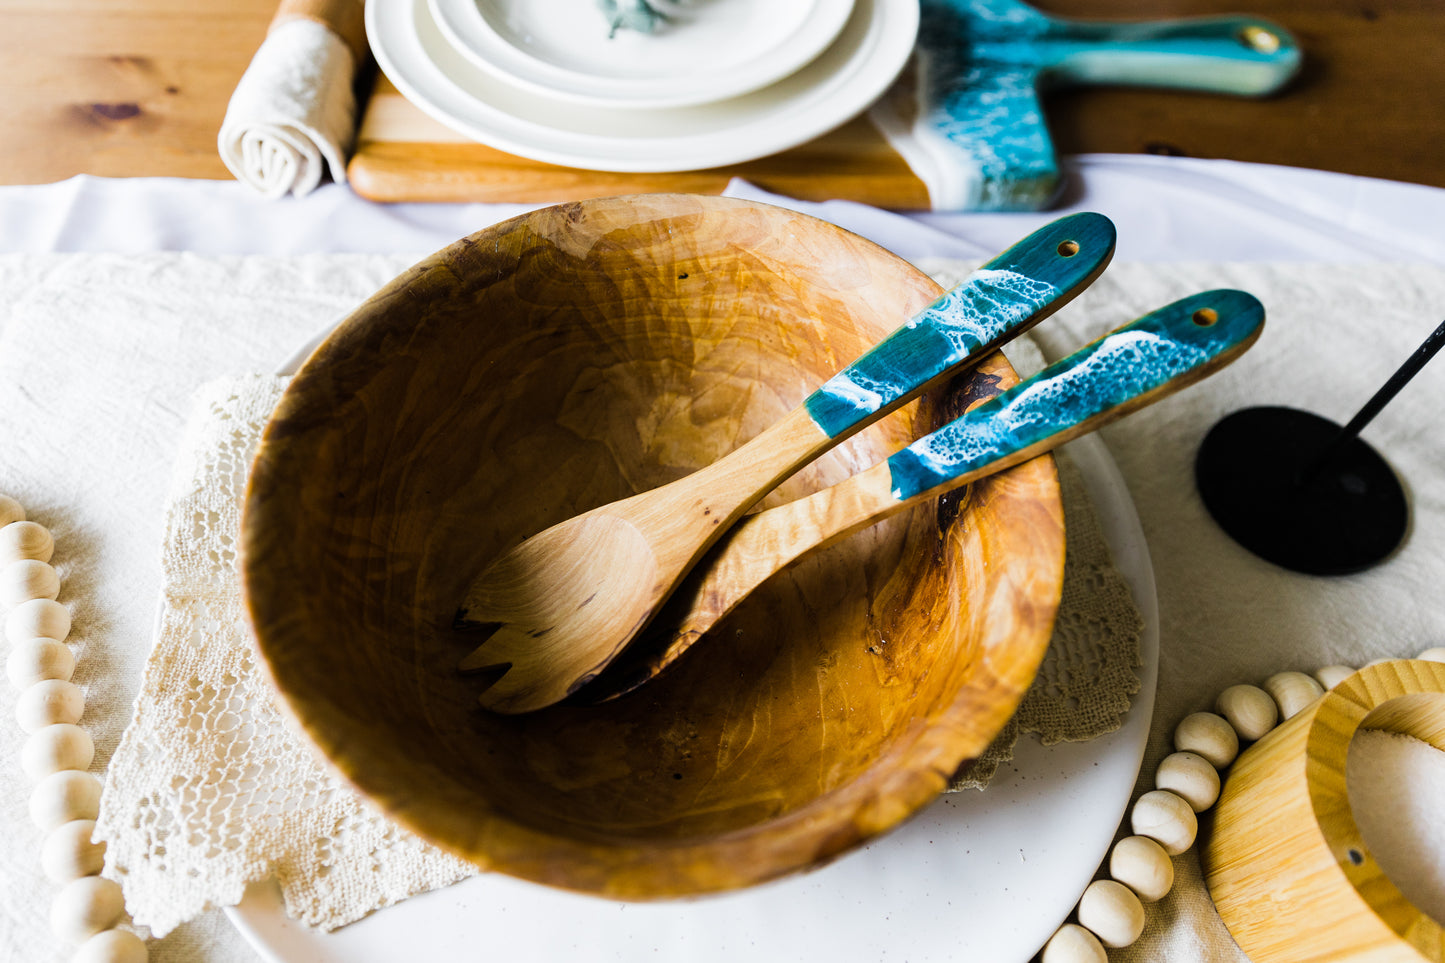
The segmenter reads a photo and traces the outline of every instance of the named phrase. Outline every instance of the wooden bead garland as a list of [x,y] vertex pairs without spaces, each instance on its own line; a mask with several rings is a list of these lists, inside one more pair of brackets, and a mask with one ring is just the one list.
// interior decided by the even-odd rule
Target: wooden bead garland
[[[1052,936],[1041,952],[1040,963],[1107,963],[1107,948],[1130,946],[1142,932],[1145,920],[1143,904],[1160,900],[1172,888],[1174,876],[1171,858],[1190,848],[1197,830],[1197,815],[1217,802],[1221,787],[1220,770],[1230,765],[1239,753],[1241,740],[1254,743],[1281,722],[1293,717],[1356,670],[1346,666],[1330,664],[1310,674],[1284,671],[1268,678],[1262,686],[1236,685],[1223,690],[1215,704],[1216,712],[1195,712],[1181,720],[1174,733],[1175,751],[1160,762],[1155,778],[1156,788],[1138,797],[1129,816],[1135,835],[1118,840],[1108,860],[1109,878],[1096,880],[1085,890],[1076,910],[1076,922],[1066,922]],[[1414,658],[1445,663],[1445,646],[1425,649]]]
[[17,723],[30,735],[21,750],[21,767],[36,783],[30,799],[30,817],[46,834],[39,863],[46,876],[63,885],[52,900],[50,928],[60,938],[78,944],[75,963],[147,963],[146,943],[131,932],[114,928],[124,914],[124,900],[120,885],[99,875],[104,865],[105,844],[92,841],[101,795],[100,781],[88,771],[94,757],[94,743],[77,723],[84,713],[84,692],[71,681],[76,659],[65,641],[71,626],[70,609],[57,601],[61,579],[50,563],[55,543],[47,528],[26,519],[24,509],[12,498],[0,494],[0,605],[9,608],[3,628],[12,648],[6,660],[7,676],[20,694],[16,704]]

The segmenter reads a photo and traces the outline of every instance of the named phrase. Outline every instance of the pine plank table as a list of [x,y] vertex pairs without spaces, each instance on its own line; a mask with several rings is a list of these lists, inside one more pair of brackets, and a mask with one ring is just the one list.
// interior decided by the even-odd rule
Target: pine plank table
[[[1307,54],[1303,75],[1284,95],[1261,102],[1165,91],[1093,88],[1059,93],[1047,101],[1049,122],[1060,152],[1166,153],[1282,164],[1445,186],[1438,145],[1445,142],[1445,113],[1438,108],[1445,67],[1435,48],[1445,29],[1445,5],[1432,0],[1212,0],[1036,0],[1050,14],[1107,19],[1152,18],[1246,11],[1270,17],[1297,34]],[[216,153],[215,138],[231,91],[266,31],[276,0],[226,0],[200,5],[184,0],[0,0],[0,114],[7,137],[0,151],[0,184],[43,183],[75,175],[228,177]],[[534,199],[538,184],[549,190],[560,178],[591,192],[664,189],[717,190],[736,169],[668,176],[598,178],[510,157],[492,158],[480,145],[441,143],[433,156],[455,173],[459,161],[487,166],[492,193],[481,197],[465,176],[434,199]],[[826,159],[877,147],[857,125],[741,171],[765,187],[802,196],[828,190],[828,181],[809,186],[819,171],[834,171],[845,184],[849,167]],[[414,168],[427,158],[388,145]]]

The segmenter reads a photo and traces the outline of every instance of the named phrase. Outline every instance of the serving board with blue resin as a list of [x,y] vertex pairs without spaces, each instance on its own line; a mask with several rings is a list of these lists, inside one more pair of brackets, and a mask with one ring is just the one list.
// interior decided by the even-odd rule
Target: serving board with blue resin
[[1145,22],[1097,22],[1049,17],[1019,0],[924,0],[912,77],[898,84],[869,112],[872,119],[927,186],[934,210],[1040,210],[1054,201],[1062,185],[1059,165],[1040,102],[1041,93],[1061,87],[1084,84],[1165,87],[1257,97],[1277,92],[1299,71],[1300,46],[1282,27],[1255,17],[1231,16]]
[[[1299,67],[1299,46],[1283,28],[1254,17],[1212,17],[1150,22],[1092,22],[1050,17],[1017,0],[923,0],[917,56],[898,83],[864,116],[799,147],[753,161],[706,170],[651,173],[597,172],[537,162],[470,141],[415,108],[381,75],[367,103],[348,174],[356,192],[376,201],[486,201],[553,202],[641,192],[720,193],[738,176],[765,189],[804,200],[846,199],[899,210],[1027,210],[1047,208],[1062,187],[1059,166],[1040,100],[1041,93],[1071,85],[1100,84],[1170,87],[1257,97],[1279,89]],[[1280,127],[1279,112],[1260,105],[1260,123]]]

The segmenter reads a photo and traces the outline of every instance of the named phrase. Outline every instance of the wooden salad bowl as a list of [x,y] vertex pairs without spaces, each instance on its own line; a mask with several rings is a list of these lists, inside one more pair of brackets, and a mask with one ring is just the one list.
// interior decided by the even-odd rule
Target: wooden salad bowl
[[[1010,717],[1038,668],[1060,599],[1064,546],[1062,512],[1053,460],[1043,456],[839,543],[769,582],[657,680],[602,706],[564,705],[513,717],[479,707],[479,681],[456,670],[476,639],[451,627],[459,599],[483,564],[528,536],[583,510],[662,484],[712,461],[794,408],[816,386],[942,292],[925,274],[870,242],[811,217],[743,200],[685,195],[646,195],[586,201],[539,210],[469,236],[411,268],[359,307],[303,364],[268,425],[254,465],[243,518],[244,589],[261,656],[285,704],[333,766],[401,825],[483,868],[578,891],[634,900],[675,897],[746,886],[820,864],[887,830],[934,799],[960,764],[980,754]],[[786,501],[859,471],[1016,379],[997,353],[974,373],[888,417],[787,481],[763,505]]]

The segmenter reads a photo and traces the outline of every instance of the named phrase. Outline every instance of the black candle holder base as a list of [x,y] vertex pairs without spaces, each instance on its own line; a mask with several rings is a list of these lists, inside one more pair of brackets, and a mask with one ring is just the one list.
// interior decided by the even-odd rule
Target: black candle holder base
[[1343,575],[1365,570],[1390,556],[1403,540],[1408,526],[1408,507],[1401,483],[1382,457],[1356,436],[1341,440],[1342,427],[1329,420],[1305,411],[1283,407],[1259,407],[1240,410],[1219,421],[1206,437],[1196,457],[1196,485],[1209,512],[1225,532],[1257,556],[1292,571],[1317,575]]

